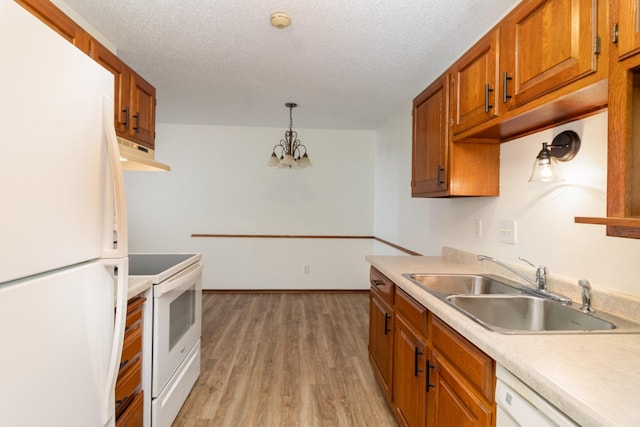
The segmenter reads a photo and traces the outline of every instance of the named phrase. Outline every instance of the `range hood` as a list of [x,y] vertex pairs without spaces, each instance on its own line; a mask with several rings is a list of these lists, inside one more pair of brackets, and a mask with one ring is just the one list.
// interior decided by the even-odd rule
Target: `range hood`
[[154,150],[148,148],[127,140],[120,137],[117,137],[120,154],[123,170],[147,171],[168,171],[171,169],[168,165],[155,161],[155,157]]

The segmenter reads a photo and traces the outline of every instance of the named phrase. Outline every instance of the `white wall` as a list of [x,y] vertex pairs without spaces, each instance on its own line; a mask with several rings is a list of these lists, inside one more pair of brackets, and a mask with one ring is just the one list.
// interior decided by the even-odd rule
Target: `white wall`
[[[125,172],[131,252],[202,252],[205,263],[204,287],[222,289],[347,289],[368,288],[368,267],[363,257],[372,251],[372,240],[312,239],[242,239],[190,238],[191,234],[350,235],[372,236],[373,227],[373,199],[375,132],[298,129],[300,141],[307,146],[314,166],[303,170],[283,170],[265,166],[272,148],[283,136],[285,128],[194,126],[158,124],[156,159],[172,166],[170,173]],[[305,265],[309,265],[309,274],[304,274]]]
[[[606,168],[607,112],[502,144],[501,151],[500,196],[491,198],[429,199],[414,199],[410,197],[411,163],[411,108],[408,104],[379,130],[375,166],[375,204],[374,235],[426,255],[438,255],[444,245],[474,253],[483,253],[514,264],[520,263],[517,258],[521,256],[549,267],[550,273],[572,278],[588,278],[594,287],[609,288],[640,296],[640,240],[605,237],[605,226],[574,224],[574,216],[604,216],[606,212]],[[533,184],[527,182],[533,162],[543,142],[551,142],[553,136],[566,129],[575,130],[582,137],[582,148],[574,160],[560,165],[567,181],[561,184]],[[517,242],[512,245],[499,242],[498,222],[502,220],[517,220]],[[474,219],[482,220],[482,238],[474,237]]]

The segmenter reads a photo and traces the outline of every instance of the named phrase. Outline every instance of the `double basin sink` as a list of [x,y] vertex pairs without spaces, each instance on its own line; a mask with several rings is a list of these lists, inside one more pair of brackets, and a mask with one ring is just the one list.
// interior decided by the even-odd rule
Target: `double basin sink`
[[402,274],[409,280],[455,308],[486,328],[491,330],[509,334],[538,333],[640,333],[640,325],[613,316],[606,313],[590,314],[541,296],[533,289],[505,279],[490,275],[456,274]]

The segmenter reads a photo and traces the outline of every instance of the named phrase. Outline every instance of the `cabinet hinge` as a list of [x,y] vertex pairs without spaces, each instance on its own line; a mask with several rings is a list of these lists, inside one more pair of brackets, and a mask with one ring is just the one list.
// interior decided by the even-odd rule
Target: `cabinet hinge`
[[595,55],[599,55],[601,50],[601,39],[599,35],[595,35],[597,36],[594,38],[593,52]]
[[619,26],[617,22],[616,24],[614,24],[612,32],[612,41],[615,45],[616,44],[618,43],[619,33]]
[[453,118],[450,118],[450,127],[453,127],[454,123],[454,122]]

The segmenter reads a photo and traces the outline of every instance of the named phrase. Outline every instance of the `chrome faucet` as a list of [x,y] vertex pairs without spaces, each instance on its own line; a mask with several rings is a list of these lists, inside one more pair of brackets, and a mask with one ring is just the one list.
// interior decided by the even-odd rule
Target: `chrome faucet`
[[483,255],[478,255],[478,260],[481,261],[487,260],[497,264],[515,274],[527,282],[535,287],[535,292],[528,290],[534,294],[557,301],[564,305],[571,305],[571,299],[548,291],[547,283],[548,269],[544,266],[536,265],[521,257],[518,258],[536,269],[536,276],[535,281],[531,279],[509,266],[494,258]]
[[494,258],[483,255],[478,255],[478,260],[481,261],[487,260],[492,262],[508,270],[534,286],[538,290],[543,291],[547,291],[547,277],[548,271],[546,267],[542,266],[538,266],[523,258],[519,257],[520,260],[524,261],[536,269],[536,280],[534,281],[525,276],[521,273],[509,266],[501,262]]

